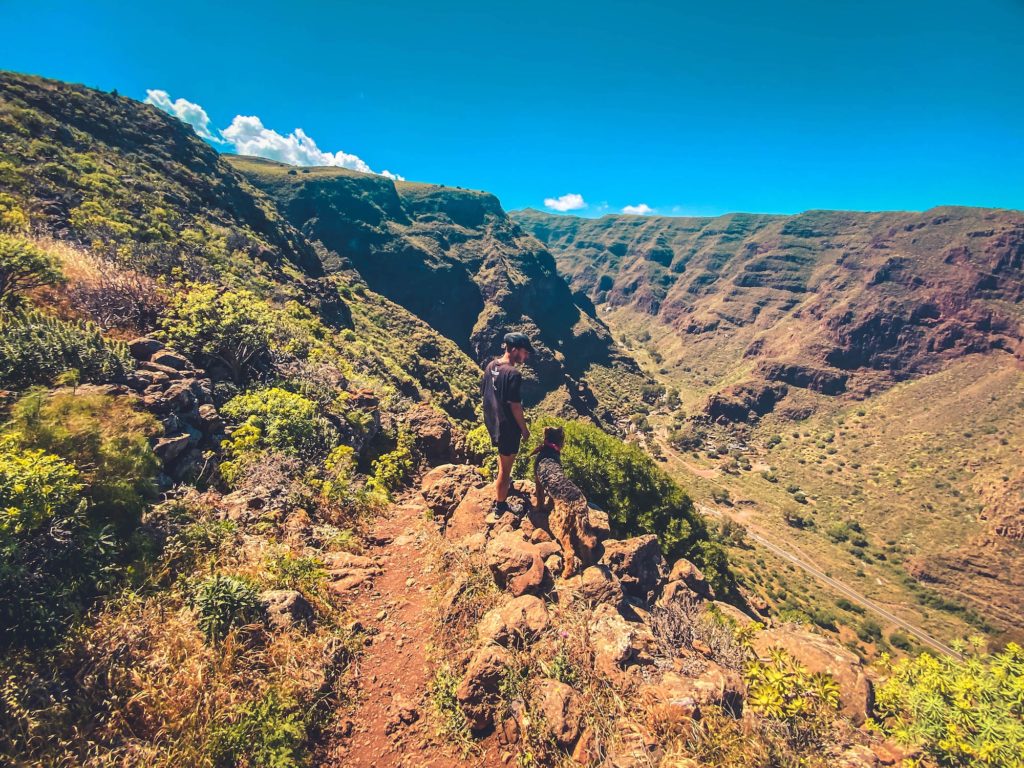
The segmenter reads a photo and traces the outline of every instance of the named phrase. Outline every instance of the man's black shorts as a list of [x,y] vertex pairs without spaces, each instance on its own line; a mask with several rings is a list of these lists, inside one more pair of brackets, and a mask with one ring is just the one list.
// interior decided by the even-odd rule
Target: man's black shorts
[[521,432],[509,430],[500,434],[496,443],[499,454],[504,455],[514,455],[518,453],[522,436]]

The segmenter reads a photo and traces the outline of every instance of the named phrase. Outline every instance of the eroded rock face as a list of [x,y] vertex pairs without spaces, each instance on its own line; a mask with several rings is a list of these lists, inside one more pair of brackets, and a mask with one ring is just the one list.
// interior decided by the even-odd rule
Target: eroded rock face
[[778,402],[786,396],[787,389],[784,384],[761,381],[752,381],[729,386],[709,396],[702,409],[712,420],[730,422],[743,422],[754,421],[773,410]]
[[684,558],[680,558],[673,565],[668,577],[669,583],[680,582],[700,598],[713,600],[715,596],[714,591],[699,568]]
[[470,660],[464,675],[456,692],[456,696],[461,708],[465,714],[470,728],[475,731],[484,730],[494,724],[494,712],[499,700],[499,693],[501,682],[505,669],[511,662],[511,657],[506,649],[496,645],[488,645],[479,649]]
[[488,531],[487,517],[494,509],[495,498],[493,485],[482,486],[470,488],[457,505],[448,520],[445,530],[445,537],[450,540],[457,541],[472,535]]
[[753,649],[762,657],[766,656],[772,648],[781,648],[787,652],[811,673],[824,673],[833,677],[839,686],[841,710],[856,725],[862,725],[873,710],[873,687],[857,656],[830,638],[796,627],[786,626],[765,630],[755,634],[752,640]]
[[623,540],[608,540],[604,542],[604,554],[602,561],[619,580],[624,592],[644,600],[649,600],[654,592],[663,584],[665,572],[665,564],[656,536],[651,534]]
[[442,464],[425,473],[421,481],[421,491],[431,511],[436,515],[448,519],[471,488],[484,485],[485,481],[479,469],[473,465],[463,464]]
[[477,627],[478,636],[481,641],[487,643],[494,643],[505,646],[523,647],[533,641],[549,624],[548,612],[543,600],[533,595],[521,595],[493,609],[483,616]]
[[504,531],[495,535],[488,543],[486,549],[487,563],[499,586],[507,590],[515,596],[531,593],[535,594],[539,593],[545,580],[546,569],[538,547],[523,539],[519,533],[514,531]]

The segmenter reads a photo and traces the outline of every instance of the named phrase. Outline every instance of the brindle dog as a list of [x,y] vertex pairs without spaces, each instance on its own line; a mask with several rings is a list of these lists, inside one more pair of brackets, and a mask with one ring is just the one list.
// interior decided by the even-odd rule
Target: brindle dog
[[564,563],[562,578],[569,578],[581,569],[593,564],[597,559],[598,540],[590,525],[587,500],[579,488],[566,477],[562,466],[560,452],[564,442],[564,430],[556,427],[546,427],[544,431],[544,444],[536,451],[535,476],[538,509],[544,511],[550,499],[549,530],[562,547]]

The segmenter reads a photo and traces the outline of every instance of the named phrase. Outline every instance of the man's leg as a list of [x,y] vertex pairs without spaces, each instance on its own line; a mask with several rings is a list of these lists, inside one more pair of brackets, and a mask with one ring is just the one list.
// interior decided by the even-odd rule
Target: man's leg
[[495,483],[496,499],[498,503],[502,503],[506,501],[510,485],[512,467],[516,458],[516,454],[504,455],[499,453],[498,458],[498,471]]

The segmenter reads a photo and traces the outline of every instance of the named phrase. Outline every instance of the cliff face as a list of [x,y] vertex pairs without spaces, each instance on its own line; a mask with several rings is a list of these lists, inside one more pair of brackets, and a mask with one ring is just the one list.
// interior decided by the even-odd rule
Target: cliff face
[[536,375],[527,379],[527,401],[536,402],[554,390],[566,387],[577,410],[586,411],[587,405],[577,397],[580,379],[592,365],[608,367],[615,363],[632,368],[632,362],[617,350],[605,326],[578,306],[564,280],[558,275],[552,255],[508,218],[495,196],[484,192],[406,182],[334,168],[297,169],[261,159],[238,157],[228,160],[275,201],[283,216],[310,241],[318,242],[336,257],[329,268],[354,268],[373,289],[405,307],[456,343],[482,365],[499,352],[502,336],[510,330],[523,331],[533,339],[537,350],[530,365]]
[[1024,212],[950,207],[918,213],[868,213],[813,211],[793,216],[735,214],[714,218],[610,216],[592,220],[527,211],[513,212],[512,217],[550,248],[573,289],[584,292],[596,305],[648,314],[671,327],[684,344],[678,359],[707,359],[708,352],[727,347],[753,363],[760,377],[831,394],[852,390],[865,394],[897,381],[937,370],[946,361],[969,353],[1002,350],[1024,360],[1024,319],[1019,308],[1024,295]]

